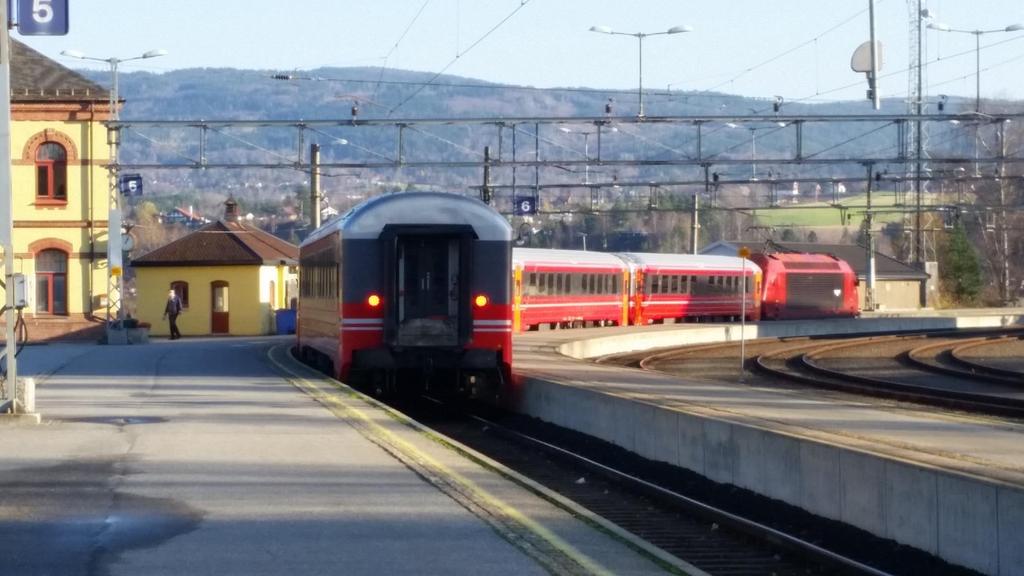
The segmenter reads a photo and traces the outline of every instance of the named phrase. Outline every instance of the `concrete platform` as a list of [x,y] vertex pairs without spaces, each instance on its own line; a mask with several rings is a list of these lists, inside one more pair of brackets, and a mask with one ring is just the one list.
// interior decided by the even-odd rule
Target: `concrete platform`
[[36,376],[41,425],[2,427],[5,450],[0,451],[0,554],[4,574],[120,575],[321,574],[471,574],[475,575],[562,574],[661,574],[674,564],[681,572],[701,573],[644,548],[538,488],[516,481],[514,474],[438,442],[412,422],[404,421],[358,393],[327,380],[290,360],[284,352],[292,337],[255,339],[214,338],[159,341],[133,348],[65,344],[28,347],[19,359],[22,376]]
[[[540,332],[517,336],[514,361],[519,385],[518,407],[527,414],[607,440],[648,458],[688,468],[718,482],[739,486],[934,554],[949,561],[997,576],[1024,575],[1024,423],[937,412],[928,409],[858,401],[837,393],[758,387],[755,375],[736,385],[692,379],[685,381],[665,375],[586,362],[581,359],[627,351],[738,339],[740,326],[708,324]],[[994,314],[898,317],[888,316],[856,320],[762,323],[747,326],[747,336],[802,336],[833,333],[998,326],[1024,323],[1024,311],[1014,310]]]

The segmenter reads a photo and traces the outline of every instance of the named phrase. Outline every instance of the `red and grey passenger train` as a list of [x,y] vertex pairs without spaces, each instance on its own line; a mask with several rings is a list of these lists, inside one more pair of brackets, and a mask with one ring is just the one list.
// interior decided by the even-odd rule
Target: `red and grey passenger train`
[[[477,199],[447,193],[404,193],[375,197],[312,233],[300,246],[300,292],[297,329],[297,349],[303,359],[342,380],[366,383],[384,393],[401,392],[397,383],[423,382],[423,374],[433,382],[476,388],[482,394],[487,386],[496,390],[511,376],[511,227],[501,215]],[[398,378],[415,372],[416,378]]]
[[[300,290],[296,348],[305,360],[345,381],[368,383],[382,392],[399,392],[397,383],[430,382],[455,386],[478,396],[500,393],[510,378],[512,332],[554,327],[632,325],[699,320],[825,318],[858,314],[856,275],[845,261],[822,254],[755,254],[750,260],[726,256],[594,252],[521,248],[512,249],[512,229],[501,215],[475,198],[443,193],[405,193],[375,197],[312,233],[300,246]],[[412,372],[417,378],[397,378]]]

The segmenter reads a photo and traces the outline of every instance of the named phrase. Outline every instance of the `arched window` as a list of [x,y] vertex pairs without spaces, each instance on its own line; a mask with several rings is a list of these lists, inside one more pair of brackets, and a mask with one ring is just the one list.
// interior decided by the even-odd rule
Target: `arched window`
[[175,281],[170,283],[170,289],[176,293],[180,301],[183,308],[189,308],[189,286],[188,282],[182,281]]
[[35,160],[37,184],[37,198],[42,199],[67,201],[67,154],[65,148],[56,142],[46,142],[37,147]]
[[64,315],[68,314],[67,303],[67,267],[68,257],[65,252],[55,249],[46,249],[37,253],[35,257],[36,283],[36,313],[41,314]]

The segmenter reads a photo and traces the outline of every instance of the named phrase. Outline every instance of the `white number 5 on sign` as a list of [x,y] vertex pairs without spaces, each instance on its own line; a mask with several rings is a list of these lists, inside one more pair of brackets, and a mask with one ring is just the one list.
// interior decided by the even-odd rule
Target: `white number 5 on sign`
[[32,16],[35,21],[42,24],[49,23],[53,18],[54,14],[52,6],[51,7],[52,0],[33,0],[32,11]]

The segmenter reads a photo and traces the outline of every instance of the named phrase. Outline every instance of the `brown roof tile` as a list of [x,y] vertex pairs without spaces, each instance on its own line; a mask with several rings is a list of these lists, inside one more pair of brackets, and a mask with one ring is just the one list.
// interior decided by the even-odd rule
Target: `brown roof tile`
[[45,56],[19,41],[11,38],[11,57],[10,76],[11,98],[12,102],[55,101],[108,101],[109,93],[106,89],[76,72]]
[[258,228],[237,222],[216,221],[203,226],[194,232],[133,260],[132,266],[201,266],[228,265],[297,264],[298,248]]

